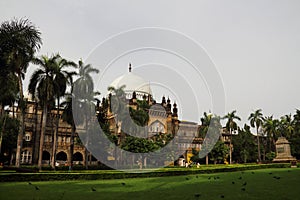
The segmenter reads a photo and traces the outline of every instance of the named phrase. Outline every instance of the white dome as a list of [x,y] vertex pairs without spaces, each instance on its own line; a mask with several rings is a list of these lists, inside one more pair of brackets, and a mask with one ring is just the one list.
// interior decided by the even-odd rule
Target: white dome
[[138,76],[131,72],[129,72],[119,77],[113,81],[110,85],[110,86],[115,88],[117,89],[124,85],[125,85],[124,91],[126,92],[124,93],[131,93],[134,91],[137,93],[148,94],[152,94],[151,88],[150,87],[150,83],[146,81],[142,78],[139,76]]

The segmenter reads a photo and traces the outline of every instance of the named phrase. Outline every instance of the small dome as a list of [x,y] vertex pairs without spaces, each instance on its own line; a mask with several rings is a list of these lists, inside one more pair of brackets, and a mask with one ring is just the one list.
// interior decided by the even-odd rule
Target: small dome
[[151,88],[150,87],[150,83],[146,81],[142,78],[140,76],[136,75],[132,72],[128,72],[128,73],[119,77],[113,81],[110,85],[110,86],[115,88],[117,89],[124,85],[125,85],[124,91],[126,92],[124,93],[131,93],[135,91],[138,95],[138,93],[143,94],[152,94]]

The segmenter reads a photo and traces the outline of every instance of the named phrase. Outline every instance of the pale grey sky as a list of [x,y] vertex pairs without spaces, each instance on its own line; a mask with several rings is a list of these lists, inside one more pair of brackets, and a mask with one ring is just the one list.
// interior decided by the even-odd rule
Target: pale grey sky
[[[243,1],[236,0],[218,1],[176,1],[172,0],[158,1],[126,0],[120,1],[93,1],[75,0],[33,1],[1,0],[0,5],[0,21],[8,20],[14,17],[27,17],[40,28],[44,44],[39,54],[49,54],[59,52],[64,57],[76,61],[80,58],[86,59],[91,52],[97,45],[113,35],[132,29],[147,27],[157,27],[177,31],[191,38],[201,45],[215,65],[223,82],[225,97],[225,113],[236,109],[238,115],[242,117],[245,123],[251,111],[261,108],[264,114],[278,117],[285,114],[294,113],[296,108],[300,108],[300,94],[298,90],[300,83],[299,73],[300,57],[300,1],[259,0]],[[115,77],[127,71],[128,61],[138,66],[150,63],[153,57],[153,63],[157,63],[162,59],[168,66],[179,64],[169,55],[144,52],[131,54],[120,59],[114,64],[120,66],[114,73]],[[211,110],[209,95],[204,83],[200,86],[191,86],[203,89],[203,96],[199,103],[200,112]],[[186,120],[199,121],[200,116],[187,113],[183,114]],[[171,80],[170,84],[176,84],[174,79],[166,74],[167,78]],[[177,101],[184,101],[187,95],[182,95]],[[31,66],[29,73],[35,69]],[[161,98],[157,92],[157,99]]]

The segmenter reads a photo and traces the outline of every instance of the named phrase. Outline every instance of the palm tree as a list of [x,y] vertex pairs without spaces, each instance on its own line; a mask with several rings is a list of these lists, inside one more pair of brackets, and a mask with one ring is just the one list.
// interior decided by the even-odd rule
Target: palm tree
[[263,121],[263,116],[262,111],[263,110],[259,109],[250,114],[249,118],[247,119],[251,121],[250,122],[251,127],[256,128],[257,138],[258,155],[258,161],[261,162],[261,158],[260,145],[259,133],[259,129],[262,125]]
[[[74,140],[76,129],[76,128],[73,116],[72,109],[72,98],[71,94],[67,94],[66,96],[66,100],[61,104],[64,108],[62,115],[62,120],[68,123],[71,127],[71,134],[69,151],[70,155],[68,158],[69,171],[70,169],[71,171],[73,167],[73,163],[74,145]],[[72,89],[71,90],[72,92]]]
[[33,59],[34,54],[38,51],[42,44],[41,35],[40,31],[27,19],[15,19],[11,21],[7,21],[2,23],[0,29],[0,55],[5,57],[5,62],[12,72],[16,74],[18,79],[19,95],[20,118],[20,127],[17,141],[16,160],[15,166],[20,168],[20,157],[25,127],[24,123],[25,109],[24,99],[23,92],[23,80],[30,61]]
[[289,115],[285,115],[280,118],[280,127],[281,135],[287,138],[288,139],[290,139],[292,137],[294,130],[294,119],[293,121],[290,113]]
[[60,98],[64,96],[66,92],[67,86],[68,84],[71,85],[73,84],[73,75],[77,74],[75,73],[77,72],[71,72],[65,69],[70,66],[75,67],[76,65],[75,63],[62,58],[59,54],[56,54],[52,59],[54,69],[54,81],[53,79],[55,95],[57,103],[56,119],[56,123],[55,127],[56,127],[54,134],[53,141],[53,145],[51,163],[52,168],[55,169],[56,155],[57,141],[57,137],[59,125],[60,107]]
[[241,120],[241,118],[235,115],[236,111],[236,110],[233,111],[224,116],[223,119],[227,119],[226,126],[226,130],[229,131],[230,135],[230,139],[229,154],[229,158],[230,158],[229,162],[231,165],[232,161],[232,133],[234,130],[238,130],[238,126],[236,122],[234,121],[237,120]]
[[275,141],[278,136],[279,122],[279,120],[275,119],[273,119],[273,116],[263,117],[263,124],[262,124],[264,132],[265,132],[269,141],[269,151],[275,151]]
[[45,134],[46,130],[47,122],[48,111],[50,110],[54,103],[54,99],[56,94],[55,90],[57,87],[54,81],[55,79],[55,62],[57,58],[55,55],[50,58],[46,56],[42,56],[33,60],[35,64],[41,67],[32,74],[28,88],[29,93],[31,94],[33,99],[37,96],[40,104],[43,109],[42,114],[42,127],[40,137],[39,155],[38,164],[39,169],[41,169],[42,163],[42,159],[44,139]]
[[[212,114],[208,114],[205,112],[204,111],[204,116],[200,119],[201,123],[201,126],[199,130],[199,136],[203,138],[205,137],[207,133],[211,122]],[[208,152],[207,151],[206,158],[206,165],[208,165],[209,160],[208,156]]]
[[78,67],[77,65],[79,71],[78,72],[79,77],[76,81],[76,85],[74,88],[74,89],[73,93],[77,94],[78,97],[84,97],[84,95],[88,95],[94,92],[94,84],[93,79],[91,75],[93,73],[99,73],[99,70],[95,68],[93,68],[90,64],[84,65],[85,64],[81,61],[83,60],[79,60],[78,65]]
[[[88,130],[88,126],[89,116],[90,118],[92,114],[91,111],[91,106],[94,106],[93,103],[95,99],[95,95],[96,96],[100,94],[98,92],[94,92],[94,83],[92,78],[91,73],[99,73],[99,69],[93,68],[90,64],[84,65],[83,61],[79,59],[78,66],[79,74],[78,72],[79,77],[74,83],[74,88],[73,94],[75,98],[76,101],[81,101],[82,103],[82,107],[83,105],[86,109],[83,114],[86,114],[85,118],[85,122],[86,134]],[[87,147],[86,149],[86,162],[85,164],[87,169]],[[88,145],[89,140],[87,134],[86,145]]]

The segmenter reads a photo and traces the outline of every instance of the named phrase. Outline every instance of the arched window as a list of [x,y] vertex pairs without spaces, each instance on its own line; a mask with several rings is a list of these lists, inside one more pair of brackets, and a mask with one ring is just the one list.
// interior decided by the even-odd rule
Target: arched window
[[59,152],[56,156],[56,160],[59,161],[66,161],[67,159],[67,154],[64,152],[63,151]]
[[31,152],[28,150],[26,150],[22,152],[21,159],[21,163],[23,164],[27,163],[25,164],[31,164],[32,158]]
[[162,122],[161,122],[157,120],[155,121],[151,124],[149,128],[149,132],[161,133],[165,133],[165,128]]

